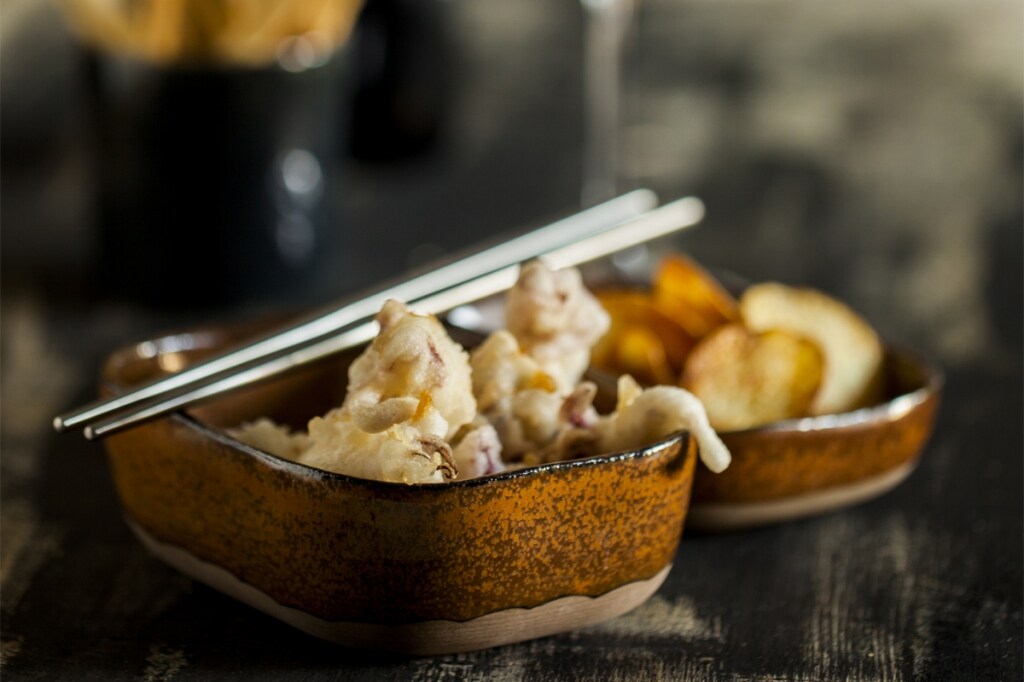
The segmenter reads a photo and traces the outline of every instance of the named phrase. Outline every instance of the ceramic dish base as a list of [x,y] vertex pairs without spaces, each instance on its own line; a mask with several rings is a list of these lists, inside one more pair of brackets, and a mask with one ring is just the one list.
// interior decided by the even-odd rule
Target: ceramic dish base
[[651,578],[623,585],[597,597],[567,596],[530,608],[512,608],[490,613],[467,621],[437,620],[393,625],[325,620],[300,610],[280,604],[267,594],[237,578],[225,569],[200,559],[179,547],[158,541],[126,515],[125,520],[132,531],[152,554],[177,570],[206,585],[316,637],[351,647],[380,649],[413,655],[433,655],[471,651],[538,638],[598,623],[626,613],[646,601],[663,583],[671,568],[671,563]]
[[709,532],[735,530],[782,522],[823,513],[863,502],[888,492],[907,478],[917,466],[916,458],[878,475],[846,484],[782,499],[742,503],[715,503],[693,504],[688,515],[687,529]]

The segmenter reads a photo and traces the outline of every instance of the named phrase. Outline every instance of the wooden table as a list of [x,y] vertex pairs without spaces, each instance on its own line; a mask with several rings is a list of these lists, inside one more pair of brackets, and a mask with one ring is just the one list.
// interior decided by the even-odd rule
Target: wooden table
[[[934,50],[931,32],[915,31],[917,15],[871,24],[868,7],[831,24],[792,15],[792,23],[763,22],[801,2],[758,4],[757,9],[652,1],[644,4],[627,97],[628,148],[623,184],[654,186],[666,198],[697,192],[709,203],[708,221],[672,243],[705,262],[754,280],[775,279],[829,290],[862,312],[887,339],[915,348],[945,367],[946,391],[935,433],[914,475],[888,495],[845,511],[753,531],[683,538],[668,582],[644,606],[604,625],[499,649],[434,658],[403,659],[331,646],[309,638],[177,574],[147,554],[123,524],[100,446],[50,431],[52,415],[92,397],[97,367],[113,347],[171,328],[260,312],[198,309],[154,310],[111,299],[95,288],[78,147],[68,129],[29,163],[28,142],[5,149],[0,586],[2,590],[2,675],[9,680],[749,680],[1020,680],[1022,637],[1022,283],[1019,35],[994,44],[1017,65],[1016,80],[988,79],[960,67],[974,38],[996,28],[979,18],[961,25],[959,9],[938,4],[925,18],[964,39]],[[337,292],[382,278],[429,254],[573,209],[578,189],[578,19],[571,9],[482,1],[455,5],[458,55],[469,64],[451,116],[463,127],[447,141],[446,153],[400,167],[353,167],[337,194],[347,227]]]

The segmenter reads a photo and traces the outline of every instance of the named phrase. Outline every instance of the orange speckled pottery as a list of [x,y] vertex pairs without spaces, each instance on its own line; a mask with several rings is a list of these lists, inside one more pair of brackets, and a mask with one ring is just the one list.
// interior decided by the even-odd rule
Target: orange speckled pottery
[[723,530],[745,528],[809,516],[865,501],[892,489],[911,474],[933,429],[942,389],[942,375],[937,369],[910,353],[889,349],[884,363],[887,400],[880,405],[847,413],[781,421],[761,427],[719,434],[732,453],[732,463],[724,473],[714,474],[698,464],[688,527],[701,530]]
[[[466,651],[538,637],[602,621],[633,609],[655,592],[669,572],[686,517],[696,462],[696,443],[684,433],[635,451],[545,465],[463,482],[413,486],[364,480],[313,469],[248,447],[227,436],[223,428],[263,415],[296,426],[342,402],[347,355],[107,438],[106,445],[112,474],[128,525],[154,554],[188,575],[315,636],[348,645],[422,654]],[[176,369],[240,340],[224,332],[199,332],[164,337],[123,349],[109,359],[104,370],[104,389],[108,394]]]

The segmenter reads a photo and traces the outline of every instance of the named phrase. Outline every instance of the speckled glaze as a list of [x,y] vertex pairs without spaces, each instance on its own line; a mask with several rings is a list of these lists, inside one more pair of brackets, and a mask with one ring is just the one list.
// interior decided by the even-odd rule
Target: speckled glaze
[[[497,611],[535,607],[571,595],[597,597],[626,584],[652,578],[671,565],[685,520],[696,461],[696,445],[685,433],[641,450],[542,466],[485,478],[447,484],[411,486],[368,481],[316,470],[259,451],[232,440],[220,429],[263,414],[295,425],[341,402],[347,357],[219,400],[187,414],[176,414],[106,439],[110,468],[127,518],[150,537],[225,570],[284,606],[329,621],[381,624],[471,620]],[[105,367],[105,387],[115,391],[196,358],[230,341],[223,334],[203,333],[167,337],[125,349],[112,356]]]
[[[732,453],[733,461],[723,474],[714,474],[698,465],[693,492],[693,519],[702,527],[705,511],[724,505],[740,505],[789,500],[839,489],[871,480],[883,480],[886,474],[902,468],[909,474],[932,431],[941,395],[942,377],[938,370],[909,353],[890,349],[887,353],[885,367],[888,401],[877,406],[849,413],[778,422],[764,427],[720,434]],[[837,495],[835,507],[854,501]],[[809,513],[821,511],[829,506],[814,505],[807,508]],[[800,513],[789,513],[784,518],[797,518]],[[757,525],[756,521],[748,521],[737,525]],[[889,488],[879,485],[878,494]],[[782,520],[765,516],[766,521]],[[860,495],[857,502],[871,495]]]

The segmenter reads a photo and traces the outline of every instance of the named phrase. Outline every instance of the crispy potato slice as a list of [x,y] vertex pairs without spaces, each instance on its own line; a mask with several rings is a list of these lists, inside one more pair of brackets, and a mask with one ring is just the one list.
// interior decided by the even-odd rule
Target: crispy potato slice
[[630,373],[643,383],[675,383],[680,373],[686,356],[696,341],[671,318],[655,306],[647,293],[627,290],[606,290],[597,294],[599,300],[611,317],[611,328],[592,350],[592,363],[597,367],[616,373]]
[[719,431],[738,430],[805,415],[820,386],[824,365],[823,355],[814,343],[791,333],[780,331],[757,333],[749,332],[742,324],[734,323],[720,328],[699,342],[689,356],[681,382],[682,386],[699,397],[705,406],[711,423]]
[[723,324],[737,320],[739,315],[737,302],[711,275],[693,261],[685,256],[674,254],[662,260],[655,274],[652,295],[657,307],[673,319],[694,338],[701,338]]
[[636,324],[621,324],[613,324],[612,329],[599,347],[594,350],[593,361],[594,366],[616,375],[626,373],[631,374],[646,385],[668,382],[673,383],[679,372],[670,365],[666,356],[665,343],[647,327]]
[[673,384],[679,373],[671,367],[667,360],[664,342],[647,327],[633,325],[628,327],[621,333],[616,351],[616,359],[622,373],[629,374],[635,377],[641,377],[640,381],[650,384]]
[[749,287],[740,299],[740,310],[743,322],[752,331],[784,330],[803,336],[817,344],[824,356],[825,366],[820,388],[810,406],[810,414],[830,414],[843,412],[872,404],[880,398],[883,347],[875,331],[860,317],[843,303],[813,289],[791,287],[776,283],[764,283]]

